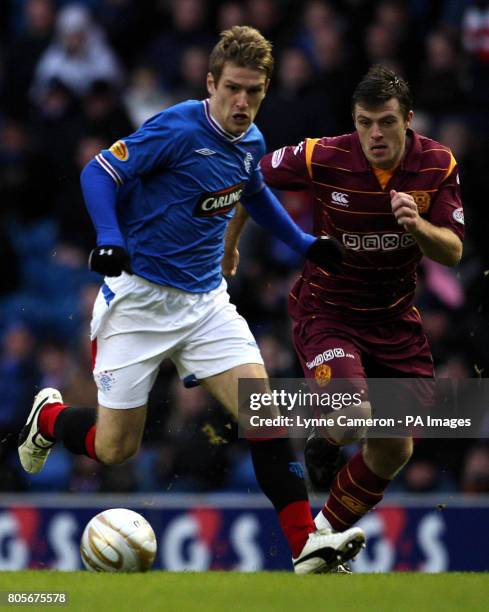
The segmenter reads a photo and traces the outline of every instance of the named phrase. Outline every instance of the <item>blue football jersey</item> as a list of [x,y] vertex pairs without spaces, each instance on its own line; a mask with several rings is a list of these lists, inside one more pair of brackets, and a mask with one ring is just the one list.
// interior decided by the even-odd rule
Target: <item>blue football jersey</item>
[[133,272],[155,283],[172,286],[193,293],[207,292],[217,287],[221,281],[221,261],[224,250],[224,233],[235,206],[243,195],[253,195],[265,186],[257,164],[265,152],[264,138],[254,123],[240,137],[229,134],[211,117],[208,100],[185,102],[169,108],[150,119],[138,130],[100,153],[96,159],[118,185],[117,216],[130,258]]

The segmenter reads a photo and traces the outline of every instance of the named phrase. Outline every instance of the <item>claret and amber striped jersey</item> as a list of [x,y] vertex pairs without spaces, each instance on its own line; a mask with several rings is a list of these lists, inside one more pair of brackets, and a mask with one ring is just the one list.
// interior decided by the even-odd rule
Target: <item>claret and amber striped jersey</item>
[[391,173],[374,170],[365,158],[356,132],[340,136],[306,140],[295,146],[285,147],[265,156],[259,164],[268,186],[284,190],[309,190],[314,200],[314,235],[330,234],[341,241],[347,251],[341,275],[333,275],[307,261],[302,275],[291,293],[291,315],[298,316],[319,313],[329,308],[352,317],[380,320],[393,317],[407,310],[413,303],[416,280],[416,267],[423,255],[414,238],[398,224],[392,212],[389,191],[393,189],[411,194],[416,201],[420,215],[436,226],[447,227],[462,239],[464,231],[457,165],[450,150],[435,141],[408,130],[408,150],[401,164]]

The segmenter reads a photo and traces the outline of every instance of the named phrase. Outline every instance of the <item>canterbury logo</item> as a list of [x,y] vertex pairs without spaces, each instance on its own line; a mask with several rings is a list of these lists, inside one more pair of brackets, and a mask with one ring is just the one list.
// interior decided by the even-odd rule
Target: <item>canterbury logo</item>
[[348,195],[341,192],[334,191],[331,195],[331,202],[333,203],[347,206],[349,204],[348,199]]
[[362,514],[366,513],[369,509],[369,507],[362,503],[357,501],[350,497],[344,495],[341,497],[341,501],[348,509],[357,514]]

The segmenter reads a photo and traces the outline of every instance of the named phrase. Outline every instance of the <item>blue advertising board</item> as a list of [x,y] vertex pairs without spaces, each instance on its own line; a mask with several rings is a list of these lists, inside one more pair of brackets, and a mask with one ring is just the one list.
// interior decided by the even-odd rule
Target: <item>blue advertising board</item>
[[[152,525],[157,538],[158,550],[154,568],[175,571],[231,570],[236,571],[291,570],[290,556],[273,511],[267,500],[258,495],[216,495],[205,497],[174,494],[165,496],[114,496],[88,495],[0,496],[0,570],[15,570],[33,568],[76,570],[82,567],[79,551],[79,542],[86,523],[98,512],[111,507],[127,507],[142,513]],[[485,543],[489,502],[487,498],[457,498],[452,496],[445,505],[426,497],[389,498],[360,522],[367,535],[367,548],[361,552],[353,566],[354,571],[366,572],[411,571],[433,572],[454,571],[489,571],[489,554]]]

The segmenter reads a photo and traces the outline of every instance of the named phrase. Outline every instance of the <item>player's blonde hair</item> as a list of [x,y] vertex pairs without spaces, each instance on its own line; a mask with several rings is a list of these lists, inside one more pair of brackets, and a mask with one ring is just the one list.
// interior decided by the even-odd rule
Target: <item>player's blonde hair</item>
[[230,62],[240,67],[253,69],[265,72],[267,79],[269,79],[273,71],[274,61],[272,54],[272,44],[257,29],[247,26],[234,26],[231,28],[220,33],[220,40],[211,52],[209,60],[209,70],[214,78],[216,85],[221,77],[225,62]]

